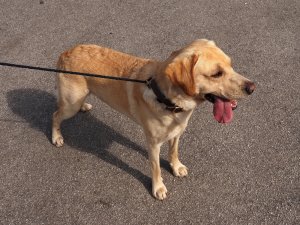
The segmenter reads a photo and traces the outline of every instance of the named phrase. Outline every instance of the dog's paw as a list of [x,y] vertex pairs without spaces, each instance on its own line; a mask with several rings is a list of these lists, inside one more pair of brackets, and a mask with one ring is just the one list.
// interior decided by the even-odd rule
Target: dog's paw
[[84,103],[81,107],[80,111],[85,112],[90,111],[92,109],[92,105],[88,103]]
[[64,140],[62,136],[58,136],[58,137],[52,139],[52,143],[57,147],[59,147],[63,146],[64,142]]
[[179,163],[175,165],[171,165],[173,172],[174,176],[180,177],[184,177],[188,175],[188,171],[187,167],[180,163]]
[[166,187],[163,183],[160,185],[155,186],[157,187],[153,187],[153,195],[156,199],[160,200],[164,200],[167,196],[167,191]]

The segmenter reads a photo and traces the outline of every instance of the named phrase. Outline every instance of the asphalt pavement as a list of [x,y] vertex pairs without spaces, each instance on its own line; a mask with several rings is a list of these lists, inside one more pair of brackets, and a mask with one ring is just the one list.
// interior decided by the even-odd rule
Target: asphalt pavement
[[300,2],[296,0],[277,1],[273,0],[231,0],[225,1],[211,0],[129,1],[113,0],[60,1],[50,0],[0,0],[0,61],[48,67],[54,67],[60,53],[76,44],[87,43],[102,45],[138,56],[162,60],[174,51],[196,39],[205,38],[213,40],[231,57],[236,70],[257,83],[255,94],[240,102],[232,123],[225,125],[218,124],[213,118],[211,104],[205,103],[197,108],[180,142],[181,160],[189,169],[188,177],[181,179],[174,177],[167,162],[167,146],[163,146],[161,163],[164,181],[168,189],[168,198],[162,202],[154,199],[151,194],[151,181],[145,141],[142,131],[136,124],[91,96],[88,100],[95,107],[90,113],[80,113],[64,123],[62,129],[65,139],[65,146],[58,149],[51,144],[51,116],[56,107],[55,73],[0,67],[0,224],[50,224],[197,224],[281,224],[300,224],[300,179],[299,175],[300,155],[300,125],[299,34]]

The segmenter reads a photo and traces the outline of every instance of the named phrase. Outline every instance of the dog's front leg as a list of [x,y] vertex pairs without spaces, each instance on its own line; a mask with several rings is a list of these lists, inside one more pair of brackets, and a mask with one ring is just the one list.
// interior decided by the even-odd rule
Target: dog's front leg
[[180,135],[178,135],[178,136],[170,140],[169,141],[169,159],[170,165],[173,171],[173,173],[175,176],[182,177],[186,176],[188,174],[187,167],[180,162],[179,158],[178,147],[179,139]]
[[167,189],[163,182],[163,180],[161,176],[160,161],[160,150],[161,144],[149,144],[149,158],[151,167],[152,179],[152,192],[154,197],[160,200],[162,200],[166,198]]

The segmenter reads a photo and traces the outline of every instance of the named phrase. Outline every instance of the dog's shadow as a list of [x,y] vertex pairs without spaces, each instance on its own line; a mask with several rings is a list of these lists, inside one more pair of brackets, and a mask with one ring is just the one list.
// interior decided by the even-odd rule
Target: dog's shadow
[[[136,151],[147,158],[147,151],[143,148],[116,131],[93,116],[89,113],[79,113],[74,117],[64,122],[62,126],[62,131],[65,138],[65,143],[68,145],[81,151],[91,153],[108,163],[121,169],[129,174],[141,182],[150,193],[151,191],[151,179],[137,169],[133,168],[114,155],[107,150],[114,141],[128,148]],[[8,104],[11,109],[16,115],[20,116],[34,128],[44,133],[48,137],[50,146],[51,134],[51,128],[52,114],[56,108],[56,100],[54,96],[44,91],[33,89],[19,89],[10,91],[7,94],[7,98]],[[169,165],[166,160],[161,160],[161,166],[165,169],[171,172]]]

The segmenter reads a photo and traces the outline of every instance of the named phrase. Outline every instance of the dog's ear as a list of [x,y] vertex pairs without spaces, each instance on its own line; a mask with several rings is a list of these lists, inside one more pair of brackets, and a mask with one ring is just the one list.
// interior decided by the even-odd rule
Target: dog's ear
[[169,78],[173,84],[180,87],[185,93],[186,94],[190,96],[195,96],[196,94],[196,87],[194,75],[194,67],[197,62],[198,58],[197,54],[193,54],[193,55],[189,57],[185,57],[181,59],[176,59],[176,58],[168,65],[167,66],[165,70],[165,73]]

